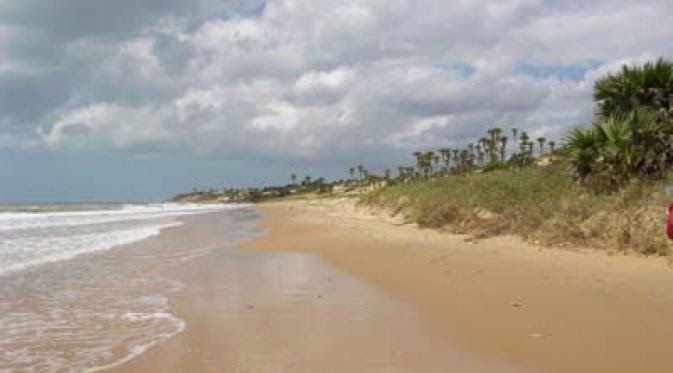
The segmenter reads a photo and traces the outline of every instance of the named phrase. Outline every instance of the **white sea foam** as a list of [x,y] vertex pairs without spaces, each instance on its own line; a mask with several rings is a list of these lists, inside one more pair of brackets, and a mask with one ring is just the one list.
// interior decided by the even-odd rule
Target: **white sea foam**
[[88,224],[95,224],[116,222],[120,221],[158,219],[168,217],[212,212],[227,209],[245,207],[241,205],[205,204],[184,204],[167,203],[163,204],[131,205],[123,205],[121,209],[115,210],[68,211],[31,213],[17,212],[0,213],[0,231],[20,229],[41,228],[64,226],[74,226]]
[[34,237],[4,240],[0,245],[0,275],[5,273],[22,270],[37,265],[70,259],[82,254],[105,250],[118,246],[138,241],[158,234],[161,229],[179,225],[177,221],[161,223],[134,228],[94,234],[76,234],[64,237]]
[[[0,342],[0,371],[81,372],[97,372],[117,366],[129,361],[184,330],[185,322],[169,312],[165,301],[149,306],[140,300],[123,305],[142,308],[142,312],[123,312],[120,304],[108,304],[110,311],[101,312],[102,303],[92,305],[91,309],[80,309],[76,315],[71,315],[70,310],[56,309],[46,313],[36,312],[19,313],[3,315],[1,319],[0,328],[3,332],[3,338]],[[47,340],[61,348],[73,347],[69,349],[67,358],[57,351],[41,348]],[[111,357],[119,354],[119,347],[127,349],[124,354],[113,359]],[[111,326],[101,328],[102,324]]]
[[21,270],[46,263],[70,259],[82,254],[105,250],[144,239],[159,233],[161,229],[179,225],[176,217],[195,214],[207,213],[227,209],[238,208],[242,205],[190,204],[153,204],[151,205],[125,205],[117,210],[71,211],[31,213],[0,213],[0,275]]
[[151,340],[136,344],[129,348],[127,355],[112,363],[91,368],[83,371],[90,373],[104,371],[123,364],[141,355],[151,348],[165,341],[175,335],[180,333],[184,330],[186,325],[184,320],[180,319],[169,313],[163,312],[149,314],[129,313],[125,315],[129,320],[134,321],[142,320],[143,321],[155,319],[166,320],[174,325],[174,330],[172,331],[155,334]]

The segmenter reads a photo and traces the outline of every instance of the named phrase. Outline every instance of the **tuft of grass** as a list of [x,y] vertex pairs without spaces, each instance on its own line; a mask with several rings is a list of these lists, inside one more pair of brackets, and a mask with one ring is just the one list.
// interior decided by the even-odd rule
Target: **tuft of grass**
[[536,167],[497,169],[487,173],[474,173],[407,182],[394,185],[371,192],[361,197],[360,203],[371,206],[384,207],[423,227],[438,228],[454,233],[466,233],[481,237],[505,234],[515,234],[529,240],[552,246],[576,245],[618,251],[631,251],[651,255],[670,255],[670,245],[665,234],[667,197],[664,192],[665,181],[650,183],[639,181],[626,186],[616,193],[608,194],[596,194],[579,185],[571,178],[572,168],[566,163],[558,162],[546,167]]

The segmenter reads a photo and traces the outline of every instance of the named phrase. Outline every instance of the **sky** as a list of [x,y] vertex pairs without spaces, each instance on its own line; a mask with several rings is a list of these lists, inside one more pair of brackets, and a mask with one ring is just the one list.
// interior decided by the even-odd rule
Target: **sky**
[[673,7],[670,0],[267,0],[100,0],[0,0],[0,204],[66,201],[159,201],[192,188],[257,185],[288,182],[290,173],[336,178],[347,177],[349,167],[362,164],[373,170],[413,163],[412,151],[462,146],[477,139],[490,127],[519,128],[534,137],[542,136],[560,141],[569,128],[592,121],[592,90],[595,79],[624,65],[673,55]]

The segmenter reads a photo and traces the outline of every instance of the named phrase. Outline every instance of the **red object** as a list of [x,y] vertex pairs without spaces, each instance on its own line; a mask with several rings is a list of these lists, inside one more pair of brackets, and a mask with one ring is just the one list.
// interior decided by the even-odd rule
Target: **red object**
[[668,237],[673,240],[673,204],[670,204],[669,207],[667,230]]

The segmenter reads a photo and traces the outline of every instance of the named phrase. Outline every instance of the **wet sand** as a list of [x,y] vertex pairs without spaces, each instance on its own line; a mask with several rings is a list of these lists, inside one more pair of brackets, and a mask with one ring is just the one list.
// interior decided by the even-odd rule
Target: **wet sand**
[[[543,371],[560,372],[673,372],[673,272],[665,259],[611,256],[596,252],[544,249],[525,244],[515,238],[507,237],[467,243],[464,237],[425,230],[359,211],[347,200],[284,202],[259,206],[258,210],[264,214],[263,226],[271,231],[270,235],[242,244],[245,251],[299,252],[319,254],[325,261],[417,305],[419,311],[430,316],[430,327],[436,333],[448,336],[460,346],[489,357]],[[401,325],[391,322],[388,327],[394,334]],[[443,371],[462,371],[447,368]]]
[[[170,268],[170,272],[164,275],[183,283],[182,290],[169,297],[170,311],[186,322],[183,331],[129,362],[109,370],[116,372],[358,372],[520,372],[524,370],[507,362],[473,353],[436,328],[431,317],[414,303],[335,266],[326,264],[320,256],[309,252],[278,252],[276,237],[285,239],[302,226],[293,227],[288,231],[271,231],[267,237],[254,240],[256,248],[268,250],[252,252],[234,249],[222,226],[225,222],[214,213],[209,216],[189,219],[183,226],[165,231],[155,239],[154,245],[169,242],[172,247],[208,247],[208,252]],[[315,241],[316,247],[303,249],[320,251],[324,242]],[[269,218],[280,216],[270,213]],[[282,242],[291,245],[293,241]]]

